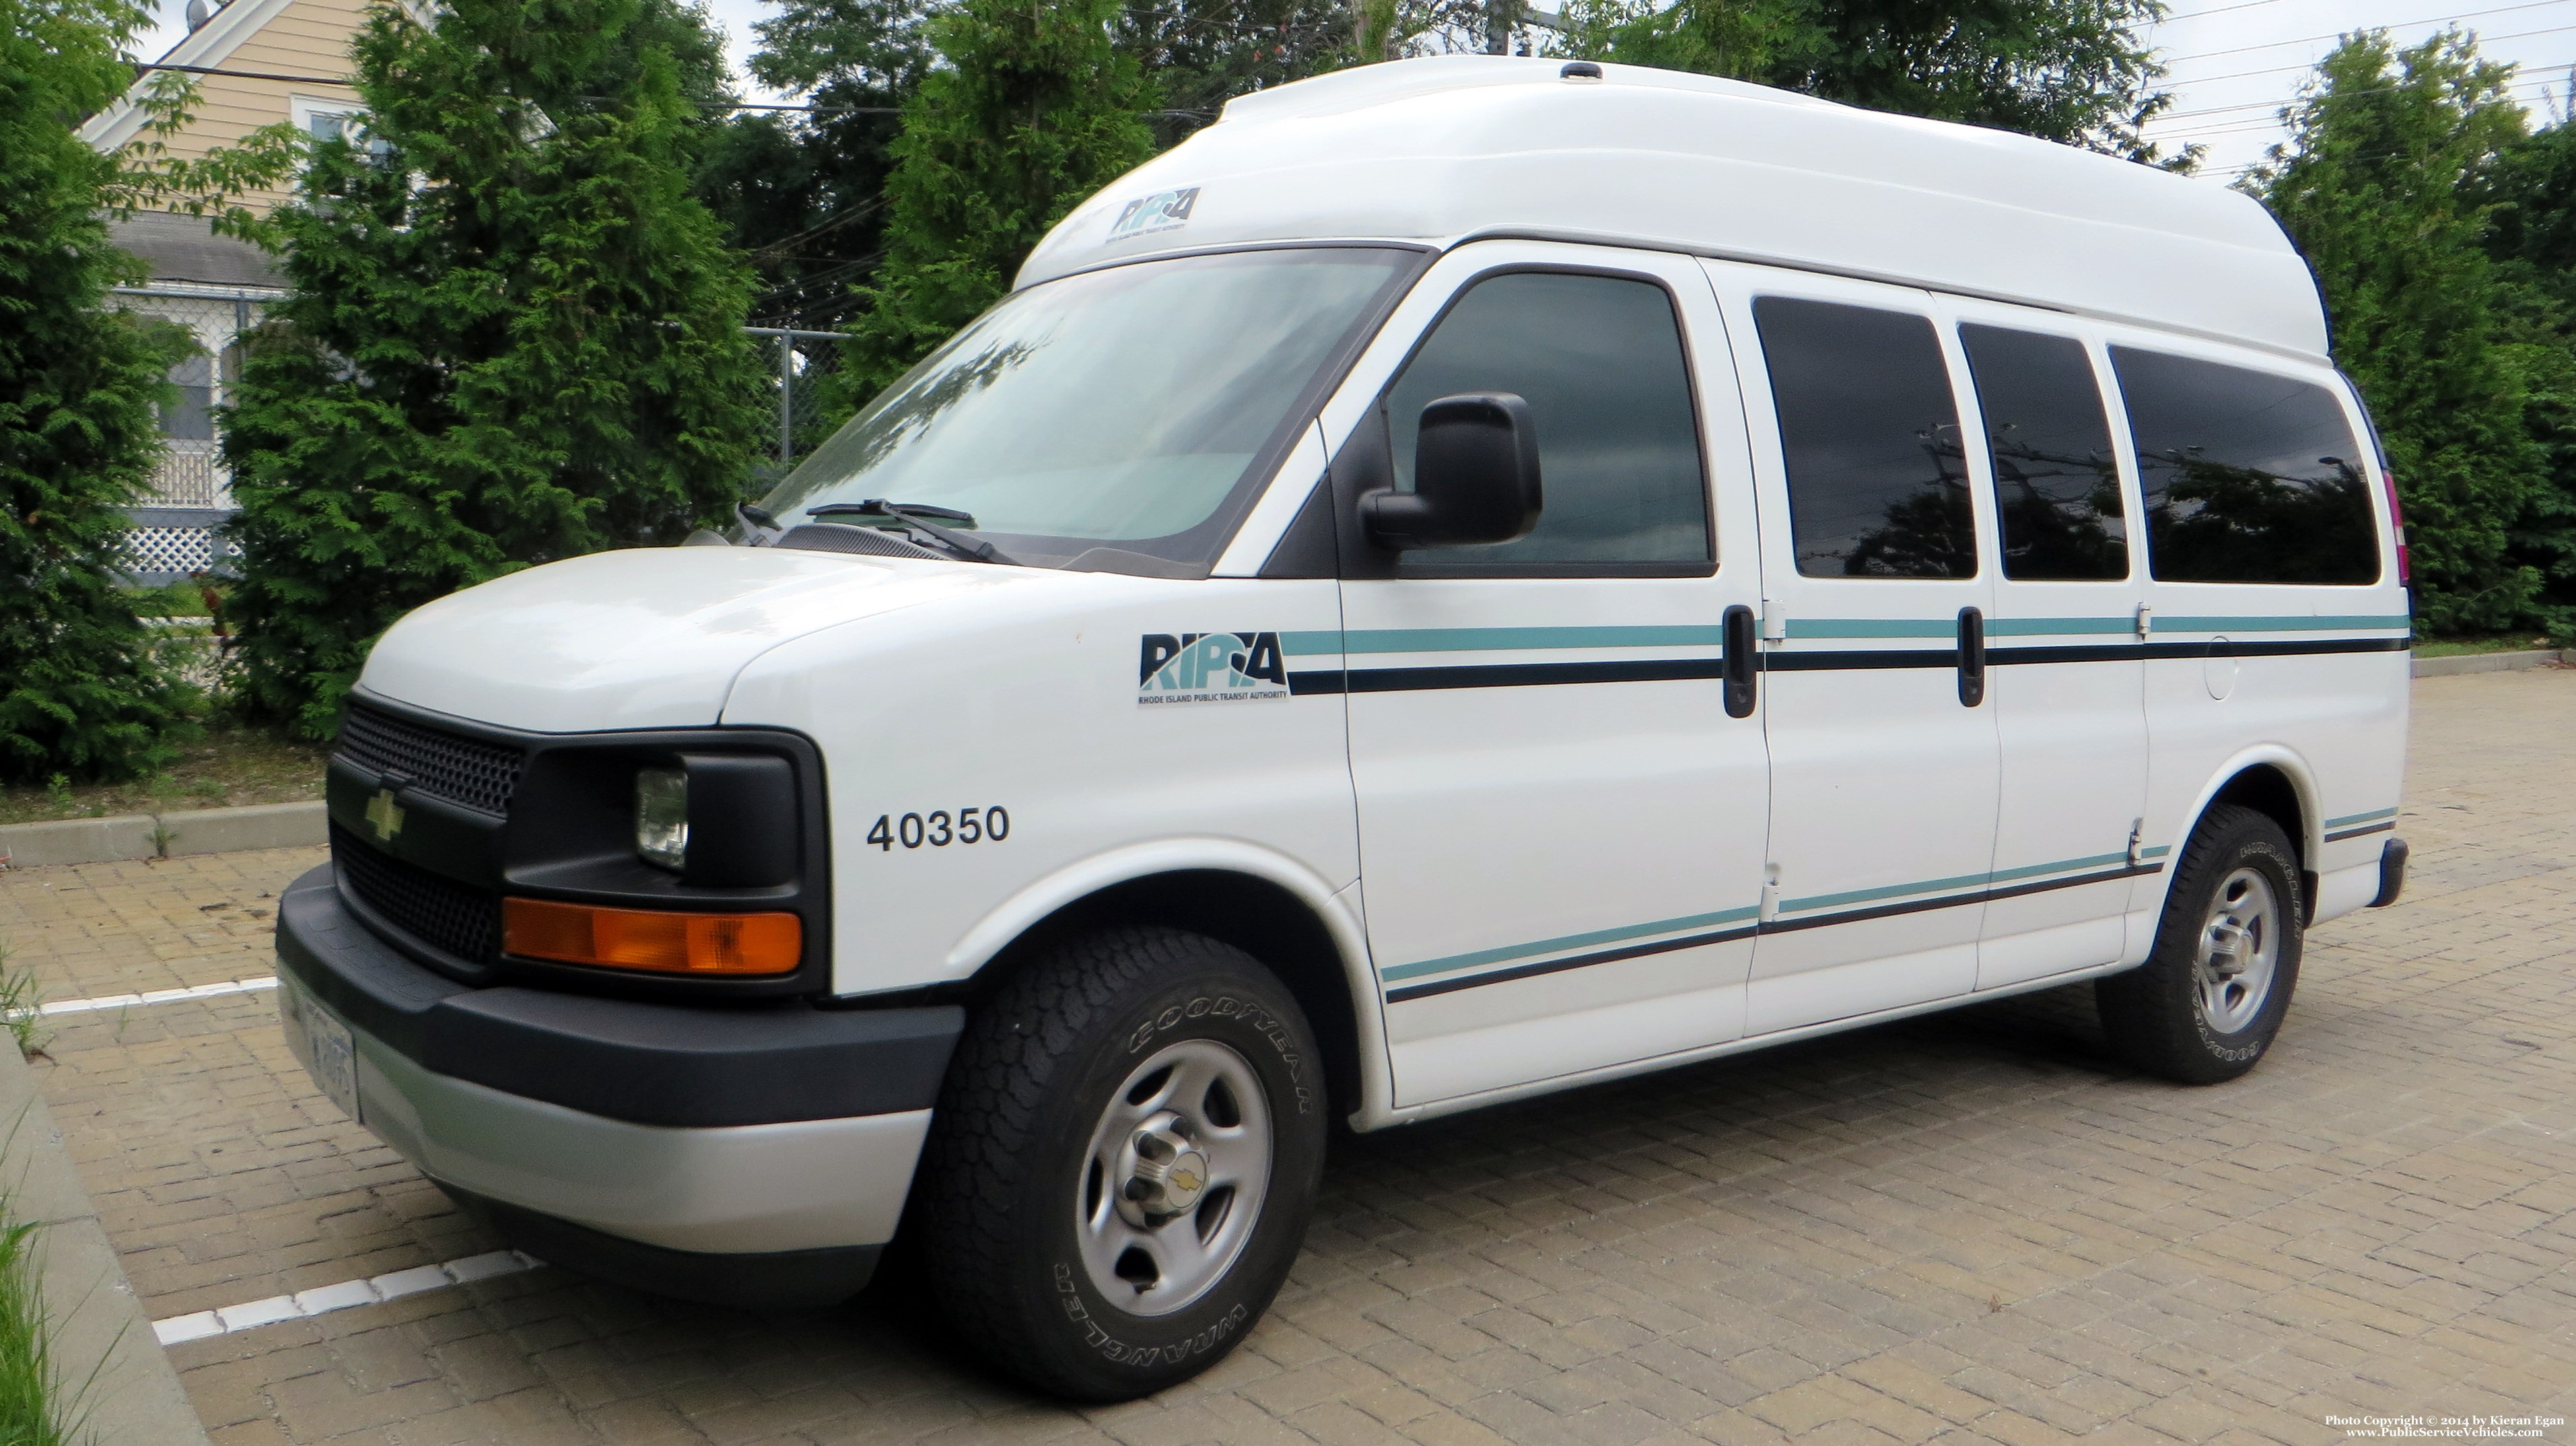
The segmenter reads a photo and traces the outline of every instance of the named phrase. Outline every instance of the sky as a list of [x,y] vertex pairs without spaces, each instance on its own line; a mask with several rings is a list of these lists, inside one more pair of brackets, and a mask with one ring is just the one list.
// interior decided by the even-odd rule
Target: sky
[[[2170,71],[2163,85],[2176,96],[2168,117],[2147,132],[2170,150],[2195,141],[2208,147],[2201,174],[2231,180],[2282,136],[2276,113],[2341,33],[2384,26],[2399,44],[2414,43],[2451,23],[2475,31],[2487,58],[2517,65],[2517,93],[2539,124],[2555,119],[2568,104],[2570,69],[2576,67],[2576,0],[2450,0],[2467,8],[2441,12],[2441,0],[2169,0],[2173,16],[2147,32]],[[710,11],[727,33],[729,55],[739,76],[754,45],[751,24],[777,9],[771,0],[707,0]],[[156,56],[184,35],[183,0],[158,0],[162,24],[137,50]],[[779,100],[746,83],[746,100]]]

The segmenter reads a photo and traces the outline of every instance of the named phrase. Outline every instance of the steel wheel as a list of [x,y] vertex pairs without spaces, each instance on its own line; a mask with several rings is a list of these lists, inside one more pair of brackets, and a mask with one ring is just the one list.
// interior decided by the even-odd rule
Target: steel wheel
[[2246,1028],[2263,1010],[2274,978],[2281,919],[2278,902],[2270,882],[2255,868],[2241,867],[2231,872],[2218,887],[2202,926],[2195,955],[2196,999],[2203,1020],[2215,1034],[2234,1034]]
[[1183,1309],[1223,1278],[1254,1232],[1270,1181],[1274,1138],[1265,1093],[1250,1064],[1232,1048],[1212,1039],[1183,1039],[1153,1054],[1127,1075],[1092,1132],[1075,1197],[1076,1235],[1091,1283],[1103,1297],[1136,1316],[1156,1316]]

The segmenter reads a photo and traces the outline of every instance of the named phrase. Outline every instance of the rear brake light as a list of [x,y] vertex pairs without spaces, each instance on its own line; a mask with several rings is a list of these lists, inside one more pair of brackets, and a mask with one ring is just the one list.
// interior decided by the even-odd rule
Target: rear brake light
[[783,912],[726,914],[637,910],[514,898],[504,900],[504,950],[512,955],[603,967],[668,973],[735,976],[783,974],[796,968],[801,955],[801,921],[797,915]]
[[2395,541],[2399,578],[2402,585],[2411,585],[2411,560],[2396,475],[2383,465],[2382,476]]

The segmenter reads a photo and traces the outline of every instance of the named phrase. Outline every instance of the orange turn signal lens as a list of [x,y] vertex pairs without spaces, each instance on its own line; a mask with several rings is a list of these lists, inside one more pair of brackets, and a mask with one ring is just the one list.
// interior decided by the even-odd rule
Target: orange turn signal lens
[[509,954],[595,966],[669,973],[734,976],[783,974],[796,969],[801,955],[801,919],[784,912],[722,914],[636,910],[517,898],[504,899],[504,948]]

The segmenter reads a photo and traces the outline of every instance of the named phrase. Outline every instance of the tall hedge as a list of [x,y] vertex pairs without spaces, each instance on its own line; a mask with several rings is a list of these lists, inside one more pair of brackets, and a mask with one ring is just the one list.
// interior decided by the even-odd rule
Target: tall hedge
[[121,94],[133,78],[119,53],[144,22],[143,11],[123,0],[0,0],[0,780],[120,776],[154,765],[178,716],[178,694],[153,657],[147,634],[112,577],[127,523],[122,509],[141,499],[160,448],[155,412],[169,367],[189,345],[171,329],[149,326],[109,307],[111,285],[137,277],[140,268],[112,246],[100,210],[117,182],[117,162],[90,150],[71,127]]
[[247,707],[323,738],[376,637],[410,607],[524,566],[617,546],[677,542],[694,526],[728,519],[768,424],[764,366],[743,332],[750,275],[689,189],[705,108],[688,95],[670,29],[675,9],[643,0],[449,0],[432,32],[398,5],[379,5],[354,46],[365,133],[316,147],[297,200],[271,220],[293,290],[249,348],[239,400],[226,419],[245,575],[232,599]]
[[2271,205],[2314,269],[2332,319],[2335,361],[2356,381],[2382,433],[2407,513],[2419,618],[2434,632],[2498,630],[2530,619],[2542,580],[2535,569],[2511,555],[2509,531],[2545,483],[2544,459],[2526,423],[2526,382],[2506,344],[2505,287],[2485,249],[2491,213],[2471,184],[2523,133],[2523,119],[2506,89],[2511,69],[2479,60],[2472,39],[2454,31],[2399,50],[2380,31],[2352,35],[2323,61],[2309,90],[2288,112],[2293,135],[2247,183]]

